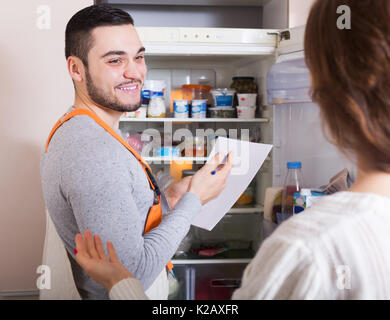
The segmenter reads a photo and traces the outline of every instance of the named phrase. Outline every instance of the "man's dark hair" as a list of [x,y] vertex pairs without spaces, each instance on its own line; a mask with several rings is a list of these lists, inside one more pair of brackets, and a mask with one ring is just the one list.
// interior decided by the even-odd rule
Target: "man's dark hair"
[[68,22],[65,33],[65,57],[74,56],[80,58],[84,65],[88,68],[88,58],[87,60],[88,53],[93,44],[93,38],[91,33],[94,28],[104,26],[116,26],[129,24],[134,25],[134,22],[131,16],[125,11],[106,5],[92,5],[77,12]]

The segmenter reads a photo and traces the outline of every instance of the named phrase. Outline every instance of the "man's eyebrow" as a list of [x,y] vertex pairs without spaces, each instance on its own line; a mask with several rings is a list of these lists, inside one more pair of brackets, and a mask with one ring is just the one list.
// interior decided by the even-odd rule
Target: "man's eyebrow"
[[[128,54],[124,51],[117,50],[114,50],[110,51],[106,53],[102,56],[101,57],[101,58],[105,58],[105,57],[113,55],[117,55],[122,56]],[[138,51],[137,54],[144,52],[146,51],[145,47],[141,47]]]
[[145,50],[145,47],[141,47],[138,51],[137,54],[142,53],[140,52],[145,52],[146,48]]
[[102,56],[100,57],[103,58],[104,58],[108,56],[114,55],[118,55],[122,56],[128,54],[124,51],[118,51],[112,50],[114,51],[110,51],[106,53]]

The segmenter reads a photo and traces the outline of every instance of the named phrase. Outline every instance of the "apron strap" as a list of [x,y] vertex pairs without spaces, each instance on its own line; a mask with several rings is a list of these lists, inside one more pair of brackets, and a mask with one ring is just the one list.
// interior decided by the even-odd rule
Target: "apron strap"
[[114,130],[102,120],[94,113],[90,110],[78,108],[65,115],[59,119],[53,128],[50,134],[46,144],[45,152],[47,152],[48,147],[51,140],[53,136],[56,131],[62,124],[70,119],[75,116],[82,115],[90,116],[94,121],[102,127],[132,153],[140,163],[148,178],[151,187],[159,196],[161,193],[155,180],[152,175],[152,171],[150,167],[144,160],[124,139]]

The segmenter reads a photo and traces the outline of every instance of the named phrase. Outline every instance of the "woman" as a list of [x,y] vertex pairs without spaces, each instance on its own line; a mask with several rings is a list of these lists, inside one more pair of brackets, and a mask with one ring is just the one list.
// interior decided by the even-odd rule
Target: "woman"
[[[311,73],[313,98],[320,106],[322,118],[330,140],[342,151],[356,161],[358,172],[356,181],[350,190],[322,198],[311,208],[283,223],[262,245],[255,257],[245,270],[241,287],[233,293],[233,299],[390,299],[390,129],[390,0],[369,0],[365,1],[347,0],[317,0],[313,5],[307,24],[305,38],[306,61]],[[112,246],[108,246],[111,262],[107,261],[97,236],[93,242],[91,235],[85,234],[88,249],[84,249],[81,234],[76,237],[79,253],[76,260],[97,280],[106,284],[112,299],[125,298],[145,298],[136,280],[123,279],[131,276],[120,264],[116,258]],[[341,15],[337,13],[340,5],[348,5],[351,11],[351,29],[339,29],[337,21]],[[94,251],[95,244],[100,255]]]

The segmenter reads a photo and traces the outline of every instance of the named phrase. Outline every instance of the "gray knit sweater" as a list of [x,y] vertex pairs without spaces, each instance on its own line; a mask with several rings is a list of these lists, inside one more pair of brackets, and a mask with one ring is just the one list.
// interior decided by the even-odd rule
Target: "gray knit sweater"
[[63,241],[69,254],[76,285],[83,299],[108,299],[108,293],[105,288],[91,279],[74,260],[75,234],[89,230],[94,234],[99,234],[104,244],[108,241],[112,241],[120,261],[141,283],[147,290],[173,255],[189,229],[192,219],[201,208],[201,203],[198,197],[191,193],[186,193],[171,211],[167,204],[163,202],[163,220],[160,225],[145,235],[143,233],[148,211],[152,204],[154,196],[145,173],[138,161],[134,156],[90,117],[82,115],[73,118],[64,123],[55,133],[50,143],[47,153],[41,153],[41,175],[43,194],[47,208],[59,235]]

